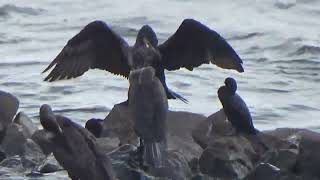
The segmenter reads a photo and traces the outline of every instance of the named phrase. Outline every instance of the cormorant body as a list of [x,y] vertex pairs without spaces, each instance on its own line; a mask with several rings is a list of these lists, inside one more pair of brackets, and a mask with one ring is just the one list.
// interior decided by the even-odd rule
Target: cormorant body
[[237,84],[235,80],[232,78],[226,78],[225,81],[225,86],[221,86],[218,91],[218,96],[223,106],[224,111],[228,119],[238,132],[240,132],[248,134],[256,134],[256,131],[253,124],[251,115],[249,110],[246,104],[242,98],[236,93],[237,88]]

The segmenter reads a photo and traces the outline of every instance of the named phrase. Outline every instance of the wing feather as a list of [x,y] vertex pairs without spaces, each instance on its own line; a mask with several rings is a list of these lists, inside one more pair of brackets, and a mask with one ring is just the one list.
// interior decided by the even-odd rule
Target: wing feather
[[80,76],[90,69],[96,68],[108,71],[117,75],[128,77],[130,69],[127,63],[127,52],[128,44],[120,36],[115,33],[102,21],[93,21],[87,25],[76,35],[71,39],[68,42],[62,50],[43,72],[49,71],[52,67],[53,68],[46,78],[43,80],[47,81],[51,81],[74,78]]
[[234,50],[226,41],[226,40],[217,33],[206,26],[195,20],[191,19],[185,19],[180,26],[176,32],[169,39],[159,46],[159,49],[162,55],[164,66],[167,70],[176,70],[180,68],[186,68],[190,70],[203,64],[213,63],[222,68],[229,69],[234,69],[240,72],[243,72],[242,61]]

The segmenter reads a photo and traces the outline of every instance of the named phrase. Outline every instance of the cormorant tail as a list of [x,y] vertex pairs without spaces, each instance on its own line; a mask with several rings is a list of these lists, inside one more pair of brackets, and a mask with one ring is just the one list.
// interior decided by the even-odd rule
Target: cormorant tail
[[[174,99],[178,98],[179,99],[183,102],[187,104],[189,101],[180,95],[176,93],[169,89],[168,90],[168,91],[172,96]],[[169,97],[168,98],[169,100]]]
[[163,160],[162,162],[163,156],[163,151],[162,146],[164,145],[160,142],[153,142],[151,143],[144,143],[144,147],[143,158],[145,164],[152,166],[157,168],[163,166]]

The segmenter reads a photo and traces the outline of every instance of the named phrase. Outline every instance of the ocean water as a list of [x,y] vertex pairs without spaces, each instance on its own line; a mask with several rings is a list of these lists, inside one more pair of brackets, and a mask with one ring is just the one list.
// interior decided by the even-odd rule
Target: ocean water
[[51,83],[43,81],[45,74],[41,74],[42,70],[52,61],[69,39],[77,33],[89,22],[99,19],[105,21],[131,44],[133,44],[138,30],[143,24],[148,24],[153,27],[161,42],[165,41],[178,27],[185,18],[193,18],[200,21],[221,34],[230,43],[243,59],[245,72],[240,74],[234,71],[224,70],[212,65],[203,65],[191,72],[184,69],[166,73],[169,87],[189,100],[188,105],[180,101],[169,100],[170,109],[188,111],[209,115],[217,111],[222,107],[217,96],[217,90],[223,83],[225,78],[231,76],[238,80],[238,93],[243,97],[250,109],[253,116],[255,126],[259,129],[272,129],[278,127],[290,127],[307,128],[318,130],[320,126],[320,63],[319,59],[320,51],[320,1],[314,0],[248,0],[236,1],[228,0],[222,1],[204,0],[200,1],[192,0],[156,0],[116,1],[98,0],[94,1],[74,0],[52,0],[48,1],[34,0],[13,0],[9,1],[0,1],[0,89],[13,93],[20,99],[20,109],[33,118],[34,122],[39,123],[38,114],[40,105],[46,103],[51,105],[56,112],[68,116],[82,124],[89,118],[104,118],[115,104],[127,99],[128,82],[124,78],[115,76],[105,71],[97,70],[91,70],[79,78]]

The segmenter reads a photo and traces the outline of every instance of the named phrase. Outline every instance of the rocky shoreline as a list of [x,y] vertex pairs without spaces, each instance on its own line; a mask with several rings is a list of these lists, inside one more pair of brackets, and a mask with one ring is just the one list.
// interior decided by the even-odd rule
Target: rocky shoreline
[[[161,168],[144,170],[136,167],[130,163],[130,154],[135,151],[138,141],[132,128],[132,123],[127,117],[128,113],[126,107],[119,105],[115,105],[103,122],[102,138],[95,138],[85,129],[81,127],[69,127],[85,133],[80,135],[85,139],[84,143],[91,143],[95,147],[99,147],[104,155],[110,158],[113,170],[117,179],[121,180],[128,179],[168,179],[181,180],[185,179],[200,180],[204,179],[213,180],[228,180],[233,179],[256,180],[313,180],[320,179],[320,172],[318,168],[320,164],[320,157],[318,153],[320,149],[320,134],[306,129],[298,129],[284,128],[260,132],[257,136],[244,135],[235,133],[233,128],[226,118],[222,110],[215,113],[208,117],[188,112],[168,111],[168,150],[165,156],[165,165]],[[18,111],[19,105],[19,100],[11,94],[0,91],[0,179],[7,179],[16,175],[24,176],[28,178],[37,178],[52,177],[67,178],[67,174],[59,164],[52,154],[54,148],[45,130],[38,128],[25,113]],[[82,155],[72,151],[72,157],[81,159]],[[103,161],[99,156],[95,153],[94,158]],[[69,133],[71,138],[75,138],[73,134]],[[77,160],[77,163],[88,163]],[[96,168],[89,171],[94,173]]]

